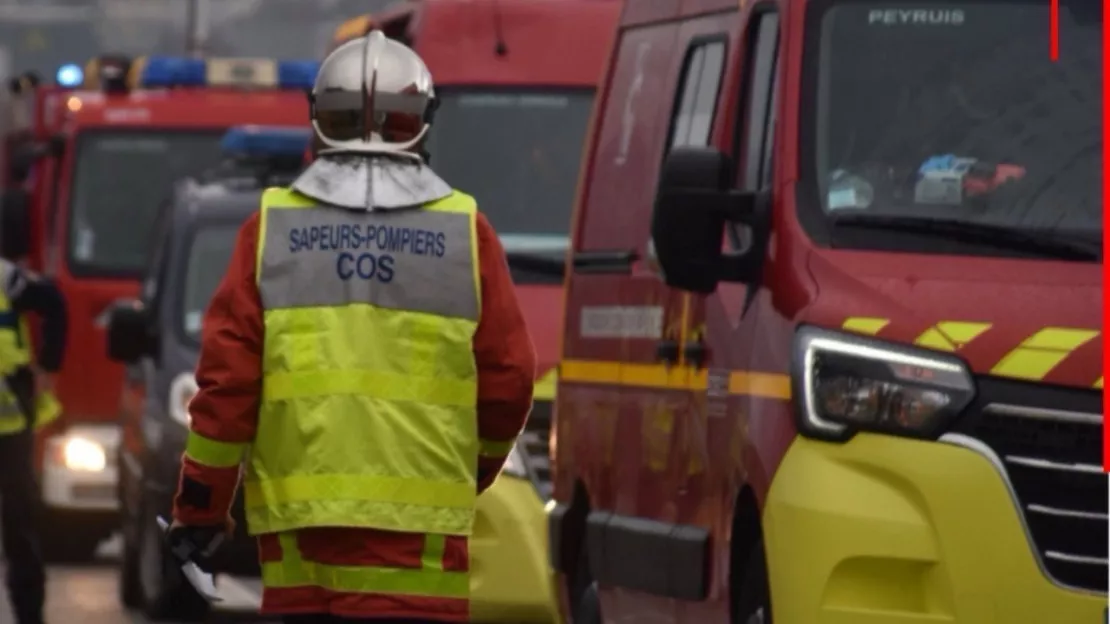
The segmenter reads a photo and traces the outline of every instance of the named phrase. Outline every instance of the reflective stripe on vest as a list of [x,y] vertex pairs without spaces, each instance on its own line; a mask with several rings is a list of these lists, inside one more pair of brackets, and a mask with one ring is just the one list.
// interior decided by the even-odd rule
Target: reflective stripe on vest
[[444,535],[426,535],[421,569],[408,569],[370,566],[330,565],[303,560],[298,548],[295,534],[287,532],[279,535],[282,557],[281,562],[265,562],[261,563],[263,584],[266,588],[319,587],[338,592],[396,594],[465,599],[469,597],[469,576],[467,572],[443,571]]
[[264,310],[263,384],[258,427],[244,484],[249,529],[253,534],[285,531],[312,526],[346,526],[467,536],[473,525],[479,443],[477,436],[477,374],[472,345],[480,310],[474,200],[461,192],[417,210],[364,212],[318,205],[288,190],[270,188],[263,197],[259,236],[258,287]]

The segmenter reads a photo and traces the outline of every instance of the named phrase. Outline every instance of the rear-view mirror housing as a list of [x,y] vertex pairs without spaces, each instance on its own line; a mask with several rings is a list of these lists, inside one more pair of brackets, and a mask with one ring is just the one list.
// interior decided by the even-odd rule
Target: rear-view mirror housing
[[[758,279],[769,223],[769,198],[763,194],[733,189],[735,166],[731,157],[712,147],[679,147],[672,150],[665,159],[654,206],[651,232],[656,254],[666,282],[669,286],[698,293],[713,293],[720,281],[749,282]],[[726,225],[731,223],[744,225],[751,228],[753,244],[740,252],[726,252],[722,250]]]
[[157,337],[154,332],[148,310],[138,300],[120,300],[115,303],[109,313],[107,331],[107,355],[111,360],[127,364],[135,363],[144,357],[154,355],[157,347]]
[[20,188],[6,189],[0,195],[0,256],[12,260],[22,259],[30,254],[31,228],[31,199],[29,193]]

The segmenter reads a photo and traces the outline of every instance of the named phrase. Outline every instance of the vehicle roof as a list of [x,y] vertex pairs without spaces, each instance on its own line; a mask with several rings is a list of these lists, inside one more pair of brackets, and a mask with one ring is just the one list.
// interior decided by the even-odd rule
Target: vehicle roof
[[[58,111],[80,126],[102,125],[117,126],[159,126],[189,128],[222,128],[247,123],[266,125],[303,125],[308,118],[308,102],[303,92],[292,90],[259,90],[251,91],[220,88],[182,88],[178,89],[137,90],[124,95],[111,95],[96,91],[75,91],[65,98]],[[74,97],[80,104],[76,111],[69,106]]]
[[620,18],[620,25],[622,29],[627,27],[663,21],[675,20],[713,12],[730,11],[742,9],[753,0],[625,0],[623,11]]
[[253,178],[245,177],[225,178],[209,182],[199,182],[190,178],[180,181],[176,187],[174,199],[171,203],[173,226],[171,236],[179,236],[192,229],[193,225],[204,222],[243,222],[258,209],[263,189]]
[[[389,33],[388,22],[407,22],[417,51],[431,70],[437,85],[595,87],[601,76],[620,15],[621,3],[614,0],[531,0],[527,2],[506,2],[499,0],[421,0],[397,4],[370,17]],[[507,53],[502,57],[496,53],[498,24],[502,33]]]

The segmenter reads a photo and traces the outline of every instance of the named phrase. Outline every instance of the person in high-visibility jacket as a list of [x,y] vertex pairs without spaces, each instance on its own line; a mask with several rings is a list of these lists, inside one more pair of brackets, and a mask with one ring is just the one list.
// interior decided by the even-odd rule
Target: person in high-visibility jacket
[[470,196],[454,190],[427,165],[423,153],[435,106],[432,79],[414,51],[375,32],[340,46],[323,61],[311,98],[312,123],[325,149],[290,187],[265,190],[259,211],[241,229],[230,265],[205,314],[197,376],[199,390],[189,405],[191,424],[169,535],[171,546],[189,543],[207,552],[217,533],[232,528],[228,515],[245,459],[244,493],[248,531],[258,537],[264,589],[261,610],[293,622],[385,621],[466,622],[469,608],[468,538],[474,522],[476,497],[493,484],[530,412],[536,358],[499,239]]
[[[35,465],[34,431],[57,419],[62,409],[53,394],[53,375],[62,365],[67,337],[67,318],[64,297],[52,282],[24,269],[6,259],[0,259],[0,373],[5,381],[0,388],[0,523],[2,529],[8,596],[17,624],[42,624],[45,598],[45,572],[38,532],[38,518],[41,500]],[[32,356],[26,314],[38,314],[42,320],[42,341],[36,358]]]

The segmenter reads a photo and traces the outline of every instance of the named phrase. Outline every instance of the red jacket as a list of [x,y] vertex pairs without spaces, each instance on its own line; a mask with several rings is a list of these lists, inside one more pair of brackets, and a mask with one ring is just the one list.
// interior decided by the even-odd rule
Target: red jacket
[[[255,277],[259,221],[258,212],[242,226],[229,267],[208,308],[203,325],[201,353],[196,375],[199,391],[190,403],[191,427],[200,436],[233,444],[253,441],[256,432],[262,376],[263,315]],[[478,422],[480,439],[513,442],[523,427],[531,406],[536,360],[499,239],[487,220],[479,213],[477,224],[482,303],[481,316],[473,342],[478,371]],[[359,617],[433,618],[448,621],[468,621],[468,604],[466,600],[332,592],[313,587],[264,590],[262,613],[327,613]],[[316,528],[296,532],[302,558],[324,564],[420,568],[424,534],[343,528]],[[210,468],[184,457],[182,475],[202,484],[211,491],[211,504],[202,509],[183,503],[180,486],[174,504],[174,519],[189,525],[221,524],[228,515],[239,480],[239,468]],[[444,570],[465,571],[470,567],[466,537],[448,537],[444,555]],[[479,458],[479,493],[492,485],[506,458]],[[281,551],[276,535],[261,535],[258,540],[262,562],[281,560]]]

